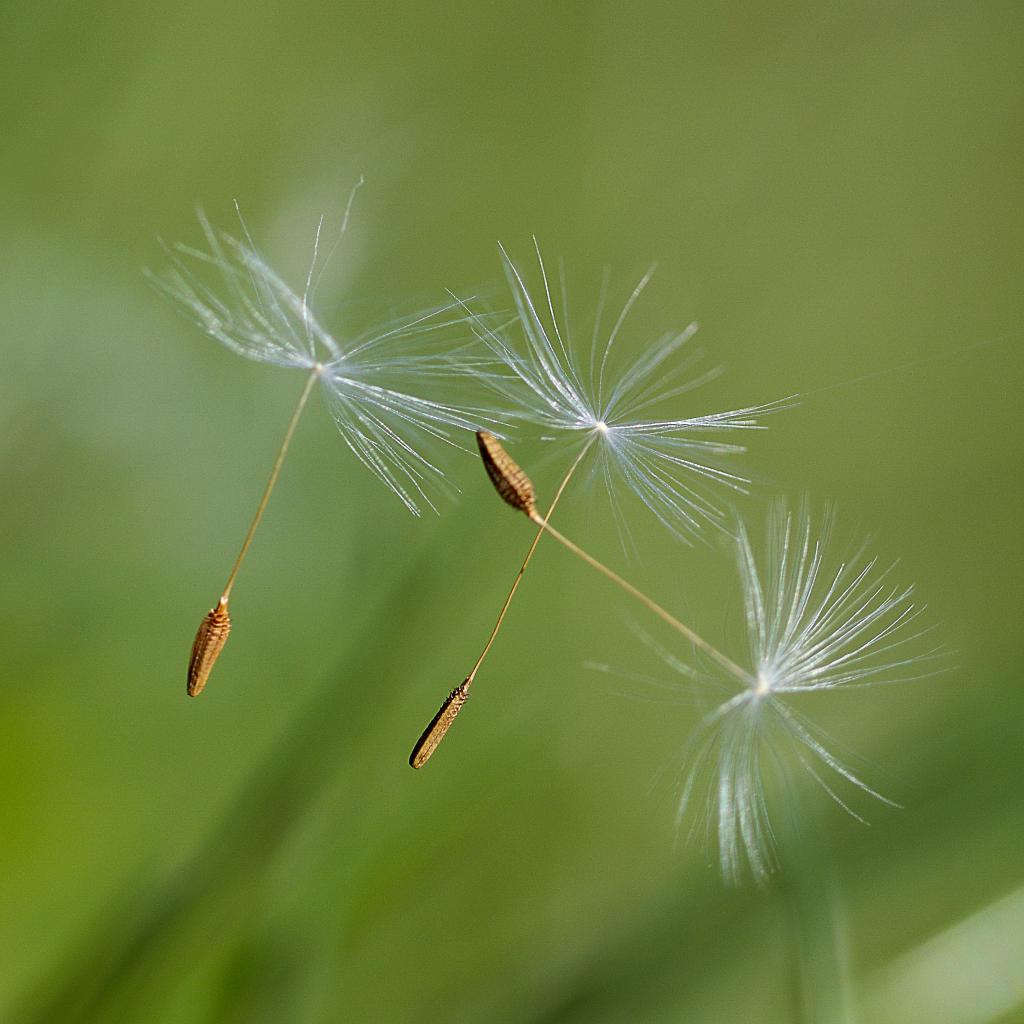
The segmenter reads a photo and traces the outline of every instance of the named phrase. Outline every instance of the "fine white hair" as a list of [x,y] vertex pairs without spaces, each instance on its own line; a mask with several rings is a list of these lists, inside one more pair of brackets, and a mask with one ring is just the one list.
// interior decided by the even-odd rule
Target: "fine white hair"
[[756,880],[764,880],[776,866],[776,841],[769,813],[766,778],[773,773],[786,783],[791,768],[798,765],[846,812],[863,821],[841,790],[848,787],[892,805],[832,750],[836,743],[795,704],[803,694],[924,678],[942,670],[943,646],[921,641],[936,628],[920,625],[925,608],[915,600],[913,588],[890,582],[895,566],[883,566],[861,546],[849,559],[833,560],[828,551],[833,520],[831,510],[815,521],[805,501],[795,513],[779,499],[769,513],[765,555],[758,560],[748,530],[740,525],[737,544],[738,566],[743,590],[750,673],[740,690],[707,715],[689,740],[677,816],[681,825],[694,803],[702,803],[704,832],[716,840],[721,868],[727,880],[738,883],[747,868]]
[[619,502],[620,484],[636,495],[673,535],[691,541],[708,524],[727,530],[730,510],[725,495],[745,492],[750,481],[728,463],[747,449],[734,439],[744,432],[762,429],[761,416],[793,404],[793,398],[721,411],[699,412],[679,418],[664,418],[650,414],[717,377],[719,368],[695,372],[701,353],[687,345],[698,331],[696,322],[656,339],[622,370],[614,372],[617,343],[629,314],[650,280],[651,270],[639,281],[607,329],[605,323],[606,273],[589,340],[578,341],[571,328],[563,275],[557,304],[536,238],[534,244],[542,288],[534,298],[520,270],[502,246],[500,250],[515,309],[514,319],[502,326],[495,326],[479,315],[470,317],[480,338],[507,372],[489,377],[488,382],[548,439],[575,438],[578,444],[595,440],[596,461],[620,530],[629,532]]
[[[485,428],[500,432],[503,416],[484,400],[458,401],[434,397],[439,381],[452,392],[475,394],[474,385],[494,375],[491,357],[480,346],[458,301],[422,310],[356,336],[342,339],[325,329],[311,307],[324,264],[319,264],[323,218],[316,228],[312,259],[302,293],[295,292],[263,258],[239,213],[241,238],[215,229],[201,210],[198,218],[206,243],[205,249],[179,244],[169,248],[174,264],[163,276],[150,275],[164,292],[209,335],[234,352],[254,361],[317,373],[333,420],[349,449],[417,516],[427,507],[435,509],[432,491],[447,484],[445,471],[426,450],[430,441],[463,448],[458,435]],[[200,272],[204,266],[218,272],[218,284],[208,284]],[[348,221],[350,198],[341,232]]]

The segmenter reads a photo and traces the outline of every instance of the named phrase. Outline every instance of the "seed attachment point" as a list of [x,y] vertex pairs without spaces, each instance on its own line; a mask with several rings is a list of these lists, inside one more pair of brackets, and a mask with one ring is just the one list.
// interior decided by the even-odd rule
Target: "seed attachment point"
[[527,475],[509,455],[494,435],[486,431],[479,431],[476,436],[485,468],[495,488],[504,501],[532,519],[536,513],[536,499],[533,484]]
[[201,693],[218,658],[229,636],[231,625],[227,599],[221,598],[217,605],[204,617],[197,632],[193,645],[188,668],[187,687],[187,696],[196,697]]
[[418,769],[425,765],[439,745],[460,711],[467,698],[471,679],[467,678],[450,693],[415,745],[409,759],[412,768]]

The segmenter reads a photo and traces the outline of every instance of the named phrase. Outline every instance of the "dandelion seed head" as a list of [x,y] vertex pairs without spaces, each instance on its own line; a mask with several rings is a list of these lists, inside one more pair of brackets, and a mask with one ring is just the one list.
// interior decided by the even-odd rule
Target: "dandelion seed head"
[[536,239],[535,252],[542,287],[533,294],[504,248],[500,248],[516,314],[510,323],[494,327],[481,316],[473,319],[478,335],[506,373],[493,376],[489,382],[519,411],[519,418],[539,427],[546,439],[575,438],[582,443],[594,442],[596,473],[601,477],[620,531],[629,533],[618,499],[621,488],[633,492],[671,533],[683,540],[693,540],[709,525],[727,530],[729,515],[728,495],[747,492],[749,479],[728,464],[746,449],[737,439],[746,431],[763,429],[762,416],[791,404],[792,399],[717,412],[697,412],[681,418],[658,418],[656,411],[718,377],[718,369],[696,370],[702,354],[688,345],[699,327],[694,323],[658,338],[621,369],[617,345],[631,311],[648,284],[652,271],[644,275],[614,318],[605,314],[608,280],[606,275],[589,340],[580,340],[573,329],[563,280],[557,302]]

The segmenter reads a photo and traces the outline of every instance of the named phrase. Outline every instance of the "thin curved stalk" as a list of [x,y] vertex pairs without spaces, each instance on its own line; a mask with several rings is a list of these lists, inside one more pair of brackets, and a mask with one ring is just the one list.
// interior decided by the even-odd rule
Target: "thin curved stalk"
[[204,688],[215,664],[228,639],[231,628],[229,597],[242,564],[249,550],[279,476],[285,458],[297,426],[314,384],[322,369],[318,362],[309,375],[289,423],[255,513],[218,602],[203,619],[193,642],[187,674],[187,694],[191,697],[198,696]]
[[[544,532],[544,525],[555,511],[567,486],[597,437],[596,432],[588,439],[562,479],[543,520],[538,520],[539,527],[521,565],[482,650],[468,675],[446,698],[436,714],[419,738],[413,749],[409,759],[410,764],[415,770],[425,765],[444,738],[469,695],[469,691],[481,666],[488,655],[501,629],[512,602]],[[523,499],[522,495],[516,496],[513,489],[506,499],[514,503],[525,500],[532,504],[532,483],[529,498]]]

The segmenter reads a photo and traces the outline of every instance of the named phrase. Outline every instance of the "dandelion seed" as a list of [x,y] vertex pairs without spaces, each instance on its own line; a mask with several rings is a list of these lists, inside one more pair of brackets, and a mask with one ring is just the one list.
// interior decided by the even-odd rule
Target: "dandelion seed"
[[617,483],[624,482],[677,538],[691,541],[707,524],[724,529],[728,512],[716,495],[719,490],[745,492],[747,479],[719,463],[746,450],[726,438],[741,431],[760,429],[759,417],[792,404],[793,399],[676,419],[647,418],[650,411],[695,389],[718,374],[714,370],[689,378],[696,355],[671,363],[696,333],[696,323],[660,339],[615,379],[611,367],[614,347],[629,313],[649,281],[650,273],[636,286],[601,345],[604,291],[595,320],[588,356],[577,350],[570,332],[564,298],[561,318],[557,313],[543,259],[534,240],[544,295],[543,304],[533,300],[516,265],[500,248],[517,315],[512,327],[522,336],[515,341],[464,306],[478,337],[507,373],[490,375],[487,381],[505,401],[520,409],[519,417],[546,431],[549,437],[569,437],[582,442],[543,519],[536,512],[532,488],[521,490],[523,474],[499,444],[497,452],[486,436],[477,437],[487,471],[502,498],[537,521],[539,526],[480,656],[467,677],[468,689],[491,649],[541,537],[573,475],[592,449],[598,453],[598,466],[621,534],[627,532],[617,496]]
[[[925,608],[913,599],[913,588],[889,582],[895,566],[882,567],[862,549],[836,565],[826,557],[833,516],[826,514],[817,529],[805,504],[796,515],[779,499],[770,512],[766,560],[759,567],[747,529],[739,525],[737,546],[749,647],[749,670],[719,650],[659,604],[557,530],[536,512],[529,517],[540,529],[661,618],[740,689],[704,718],[687,747],[690,765],[682,785],[677,820],[682,823],[703,778],[706,783],[706,824],[716,834],[721,868],[727,880],[738,883],[747,868],[761,882],[777,867],[775,838],[768,809],[765,775],[771,766],[785,772],[788,752],[841,809],[863,821],[839,790],[848,785],[886,804],[896,805],[865,782],[830,747],[830,738],[792,703],[796,695],[925,678],[944,670],[946,652],[940,643],[920,650],[921,643],[936,628],[919,624]],[[670,653],[659,651],[670,666],[693,680],[698,672]]]
[[[478,672],[496,640],[515,595],[543,534],[546,523],[554,511],[564,491],[590,446],[584,446],[563,478],[545,517],[541,517],[536,509],[533,483],[492,434],[482,431],[477,433],[478,444],[486,471],[499,496],[514,508],[525,513],[530,520],[538,524],[538,529],[496,619],[485,645],[465,680],[443,703],[440,710],[417,743],[410,758],[411,767],[418,769],[426,764],[448,731]],[[462,691],[462,698],[450,717],[444,721],[445,712],[458,689]]]
[[[428,442],[460,447],[456,434],[486,426],[497,428],[501,415],[478,405],[441,401],[419,392],[440,382],[484,379],[489,372],[485,361],[470,351],[477,346],[455,302],[406,317],[371,332],[341,341],[322,326],[311,306],[325,264],[319,265],[323,220],[317,225],[310,268],[301,295],[291,289],[260,255],[239,213],[242,240],[214,229],[202,213],[198,214],[207,250],[181,245],[172,248],[173,266],[164,277],[153,279],[209,335],[244,358],[305,372],[305,384],[251,525],[218,604],[226,619],[231,590],[275,485],[293,435],[314,384],[319,383],[336,426],[352,453],[415,515],[436,507],[430,491],[447,485],[444,470],[425,453]],[[200,628],[188,673],[188,693],[199,694],[227,638],[227,628],[215,635],[208,615]],[[219,290],[202,282],[197,269],[212,268],[222,279]],[[454,328],[470,338],[455,345],[448,339]],[[349,219],[350,198],[341,231]]]
[[[746,673],[645,594],[566,537],[550,524],[550,517],[575,470],[586,453],[585,446],[563,479],[546,515],[542,517],[536,509],[532,481],[493,436],[482,433],[478,437],[485,467],[500,497],[518,510],[524,511],[538,529],[483,649],[471,671],[458,689],[465,699],[476,675],[496,639],[515,594],[543,534],[548,534],[582,560],[600,572],[687,638],[730,672],[738,673],[740,678],[747,679]],[[410,763],[415,768],[422,767],[435,751],[450,727],[461,705],[445,720],[445,712],[457,691],[453,690],[414,748]]]

